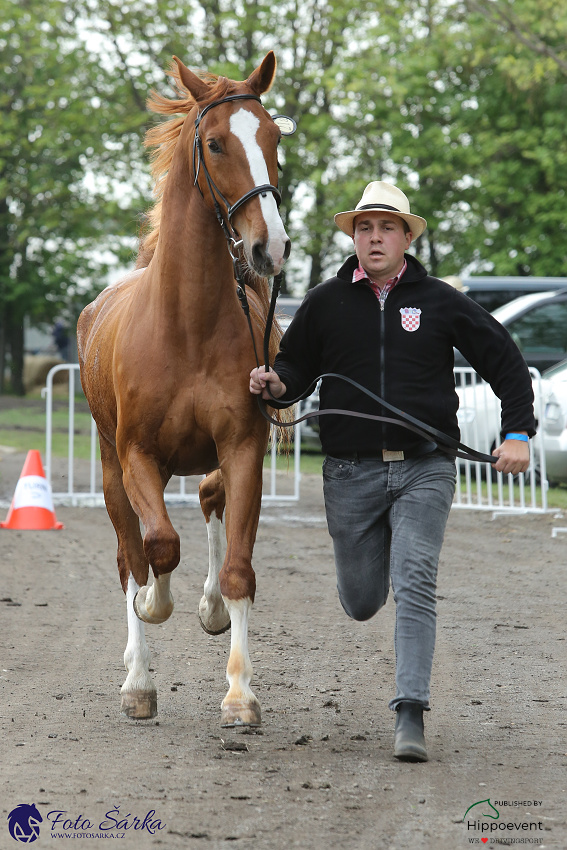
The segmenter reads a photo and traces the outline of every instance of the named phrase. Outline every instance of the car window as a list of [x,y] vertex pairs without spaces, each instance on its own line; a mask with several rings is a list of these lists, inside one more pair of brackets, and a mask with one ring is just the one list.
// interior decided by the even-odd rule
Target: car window
[[491,313],[498,308],[526,294],[523,290],[517,290],[508,289],[506,290],[480,290],[468,291],[467,294],[471,299],[475,301],[486,310]]
[[541,305],[515,320],[507,324],[507,328],[516,343],[526,358],[530,355],[541,354],[552,355],[562,359],[567,348],[567,301]]
[[550,368],[545,371],[543,376],[547,379],[552,379],[562,381],[567,381],[567,360],[563,360],[556,365]]

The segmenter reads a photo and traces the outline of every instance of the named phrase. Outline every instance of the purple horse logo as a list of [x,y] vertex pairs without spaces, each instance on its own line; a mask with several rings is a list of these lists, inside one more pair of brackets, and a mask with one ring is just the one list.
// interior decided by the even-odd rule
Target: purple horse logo
[[8,815],[9,832],[13,839],[22,843],[33,843],[39,836],[39,825],[43,819],[37,808],[34,804],[20,804],[13,809]]

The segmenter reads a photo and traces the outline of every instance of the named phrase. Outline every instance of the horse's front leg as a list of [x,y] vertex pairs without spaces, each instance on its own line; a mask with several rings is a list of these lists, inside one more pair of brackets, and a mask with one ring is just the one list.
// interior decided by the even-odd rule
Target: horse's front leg
[[144,624],[136,615],[134,608],[134,600],[139,587],[132,575],[129,575],[126,593],[127,606],[128,640],[124,655],[124,664],[128,674],[126,679],[121,689],[121,711],[129,717],[135,719],[148,719],[157,715],[157,691],[149,673],[150,655],[146,642]]
[[153,584],[140,587],[133,601],[134,611],[142,621],[153,624],[162,623],[170,617],[174,607],[173,597],[170,591],[171,573],[179,563],[180,555],[180,542],[168,516],[163,497],[164,482],[154,459],[130,447],[126,453],[122,461],[124,487],[132,506],[145,528],[143,544],[144,552],[154,574]]
[[117,559],[122,587],[126,596],[128,633],[128,639],[124,657],[124,662],[128,675],[121,689],[121,712],[134,719],[144,719],[154,717],[157,712],[157,691],[149,673],[150,655],[146,642],[144,626],[134,612],[133,601],[140,584],[146,584],[148,575],[148,564],[143,548],[138,517],[134,512],[124,490],[122,470],[114,447],[100,434],[100,442],[104,492],[108,512],[117,534],[118,544]]
[[141,587],[134,597],[133,603],[134,611],[142,621],[152,624],[160,624],[164,622],[170,617],[174,607],[174,603],[170,588],[171,572],[166,574],[154,576],[153,584]]
[[226,673],[229,686],[229,690],[221,706],[221,723],[222,727],[243,726],[261,726],[261,711],[259,703],[250,686],[253,671],[248,649],[248,619],[253,600],[248,597],[237,600],[223,597],[230,615],[231,629],[231,649]]
[[231,621],[231,647],[227,670],[229,689],[221,707],[221,726],[257,726],[261,724],[260,705],[250,686],[252,670],[248,647],[248,619],[255,595],[256,583],[251,561],[260,512],[262,487],[262,464],[263,454],[257,446],[249,446],[246,450],[242,447],[231,455],[231,464],[221,465],[226,489],[226,510],[227,550],[223,567],[219,577],[221,593]]

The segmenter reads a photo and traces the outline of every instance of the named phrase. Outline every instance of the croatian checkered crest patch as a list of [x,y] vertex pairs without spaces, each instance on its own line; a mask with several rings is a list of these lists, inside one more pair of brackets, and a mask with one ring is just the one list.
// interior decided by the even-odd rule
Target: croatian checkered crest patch
[[421,309],[410,307],[400,307],[401,321],[403,329],[409,332],[415,332],[420,326],[420,321]]

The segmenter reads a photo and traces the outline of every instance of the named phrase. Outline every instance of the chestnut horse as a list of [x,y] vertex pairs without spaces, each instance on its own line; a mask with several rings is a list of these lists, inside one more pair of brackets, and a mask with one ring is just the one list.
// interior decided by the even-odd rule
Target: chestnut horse
[[[141,243],[136,271],[106,289],[81,314],[77,328],[82,385],[99,431],[105,502],[118,539],[118,568],[127,603],[128,639],[124,660],[128,674],[121,691],[123,712],[132,718],[150,718],[157,713],[156,689],[149,672],[149,657],[143,623],[163,623],[174,610],[169,577],[180,561],[180,541],[165,508],[164,489],[172,475],[208,474],[199,488],[209,539],[209,571],[198,613],[205,631],[217,635],[231,626],[231,648],[227,666],[228,692],[222,704],[221,725],[259,725],[261,718],[259,704],[250,687],[252,669],[247,645],[249,612],[255,596],[255,577],[251,562],[261,503],[263,461],[270,429],[248,389],[249,373],[256,363],[250,328],[236,293],[235,270],[242,264],[249,289],[251,326],[259,351],[269,300],[267,276],[280,272],[291,246],[278,212],[277,151],[281,131],[261,104],[259,96],[271,88],[277,63],[271,51],[244,83],[192,73],[175,57],[170,70],[181,96],[172,100],[153,93],[148,105],[154,110],[174,117],[150,130],[145,143],[153,148],[157,201],[150,215],[150,229]],[[222,561],[222,529],[225,504],[226,555]],[[277,330],[271,342],[277,348],[280,334]],[[149,566],[155,578],[148,587]]]

